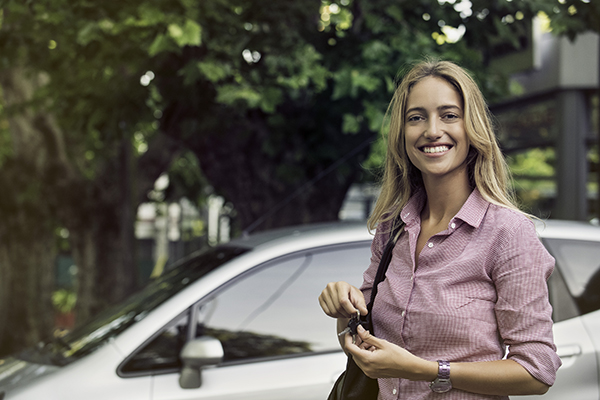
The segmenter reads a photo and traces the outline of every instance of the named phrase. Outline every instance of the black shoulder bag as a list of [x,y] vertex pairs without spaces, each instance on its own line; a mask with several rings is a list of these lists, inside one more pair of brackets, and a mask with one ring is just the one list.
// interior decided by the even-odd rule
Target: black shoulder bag
[[[328,400],[376,400],[379,392],[377,379],[368,378],[349,354],[347,362],[346,369],[336,381],[328,397]],[[405,224],[400,220],[399,224],[391,233],[381,258],[373,285],[369,304],[367,306],[368,314],[365,316],[361,316],[360,324],[372,334],[374,334],[371,315],[373,305],[378,288],[378,284],[384,280],[386,272],[392,258],[392,251],[399,236],[398,234]]]

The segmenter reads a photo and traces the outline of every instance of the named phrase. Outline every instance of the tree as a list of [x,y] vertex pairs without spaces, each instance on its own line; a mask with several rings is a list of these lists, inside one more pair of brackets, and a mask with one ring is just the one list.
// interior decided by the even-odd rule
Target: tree
[[[3,156],[0,177],[5,184],[0,211],[4,223],[0,229],[0,253],[2,257],[0,313],[0,348],[5,352],[39,340],[50,332],[53,321],[50,294],[53,288],[55,244],[55,231],[60,228],[68,229],[71,249],[78,268],[78,319],[84,320],[107,305],[128,295],[137,286],[133,228],[136,207],[178,149],[176,144],[152,128],[155,119],[148,90],[138,83],[148,53],[136,42],[118,43],[118,33],[134,37],[139,31],[135,25],[119,19],[128,17],[127,7],[99,7],[95,3],[10,2],[3,7],[0,35],[2,68],[0,79],[3,101]],[[147,143],[148,151],[137,155],[131,140],[140,134]],[[118,27],[111,23],[113,19],[122,23]]]

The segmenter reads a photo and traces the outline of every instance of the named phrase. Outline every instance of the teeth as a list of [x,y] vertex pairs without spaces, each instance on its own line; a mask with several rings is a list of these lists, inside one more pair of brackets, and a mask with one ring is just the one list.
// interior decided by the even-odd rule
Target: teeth
[[434,147],[425,147],[423,148],[423,152],[428,153],[438,153],[443,152],[449,150],[449,147],[447,146],[438,146]]

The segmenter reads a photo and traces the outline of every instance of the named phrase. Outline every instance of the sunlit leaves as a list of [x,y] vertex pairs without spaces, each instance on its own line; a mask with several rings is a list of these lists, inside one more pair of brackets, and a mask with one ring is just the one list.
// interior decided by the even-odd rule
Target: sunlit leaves
[[562,0],[554,3],[551,10],[545,10],[551,21],[551,26],[554,33],[567,35],[572,41],[578,33],[589,31],[600,32],[600,3],[596,0]]
[[181,48],[185,46],[199,46],[201,43],[201,34],[202,30],[200,25],[197,22],[187,19],[182,23],[169,23],[166,29],[166,32],[158,34],[148,49],[148,53],[150,56],[154,56],[162,52],[177,52]]
[[220,81],[224,79],[232,74],[232,69],[231,64],[225,62],[219,63],[215,61],[208,60],[196,63],[197,68],[202,74],[205,78],[214,83],[218,83]]
[[356,134],[360,131],[360,127],[363,117],[350,114],[344,114],[343,117],[342,128],[342,132],[348,134],[348,133],[352,134]]
[[183,47],[188,45],[193,46],[199,46],[201,43],[201,29],[200,25],[196,22],[189,19],[186,19],[183,25],[178,24],[174,23],[169,24],[168,29],[169,36],[176,42],[179,47]]
[[366,71],[355,69],[350,66],[338,72],[334,77],[335,84],[332,99],[335,100],[348,96],[354,98],[358,97],[361,89],[367,92],[373,92],[381,87],[381,80],[377,77],[370,74]]
[[175,52],[179,51],[179,49],[175,42],[167,35],[163,33],[161,33],[156,36],[154,40],[148,49],[148,55],[152,57],[162,52]]
[[270,75],[274,76],[277,83],[287,88],[296,90],[313,85],[317,91],[323,90],[326,86],[326,80],[330,77],[330,73],[323,65],[321,61],[323,57],[310,43],[305,45],[296,47],[291,56],[286,56],[275,53],[270,53],[265,56],[264,62]]
[[354,17],[351,11],[347,8],[348,2],[344,1],[339,2],[339,4],[335,2],[323,1],[320,10],[320,20],[317,25],[317,29],[320,31],[329,31],[333,28],[337,33],[341,34],[345,31],[351,28]]
[[555,172],[554,166],[553,166],[555,159],[554,149],[550,148],[544,149],[536,148],[531,150],[513,155],[508,158],[510,168],[513,174],[518,175],[526,175],[538,177],[552,177]]
[[219,86],[217,90],[218,94],[216,98],[217,102],[232,106],[242,100],[247,103],[248,106],[253,107],[257,107],[261,100],[261,95],[253,88],[246,86],[240,86],[232,84]]

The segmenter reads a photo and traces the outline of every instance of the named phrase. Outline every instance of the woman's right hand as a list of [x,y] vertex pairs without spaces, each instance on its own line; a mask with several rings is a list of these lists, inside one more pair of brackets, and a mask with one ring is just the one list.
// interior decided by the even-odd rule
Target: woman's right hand
[[319,297],[319,302],[325,314],[333,318],[350,318],[355,315],[357,309],[362,316],[368,313],[363,293],[357,288],[343,281],[333,282],[328,284]]

